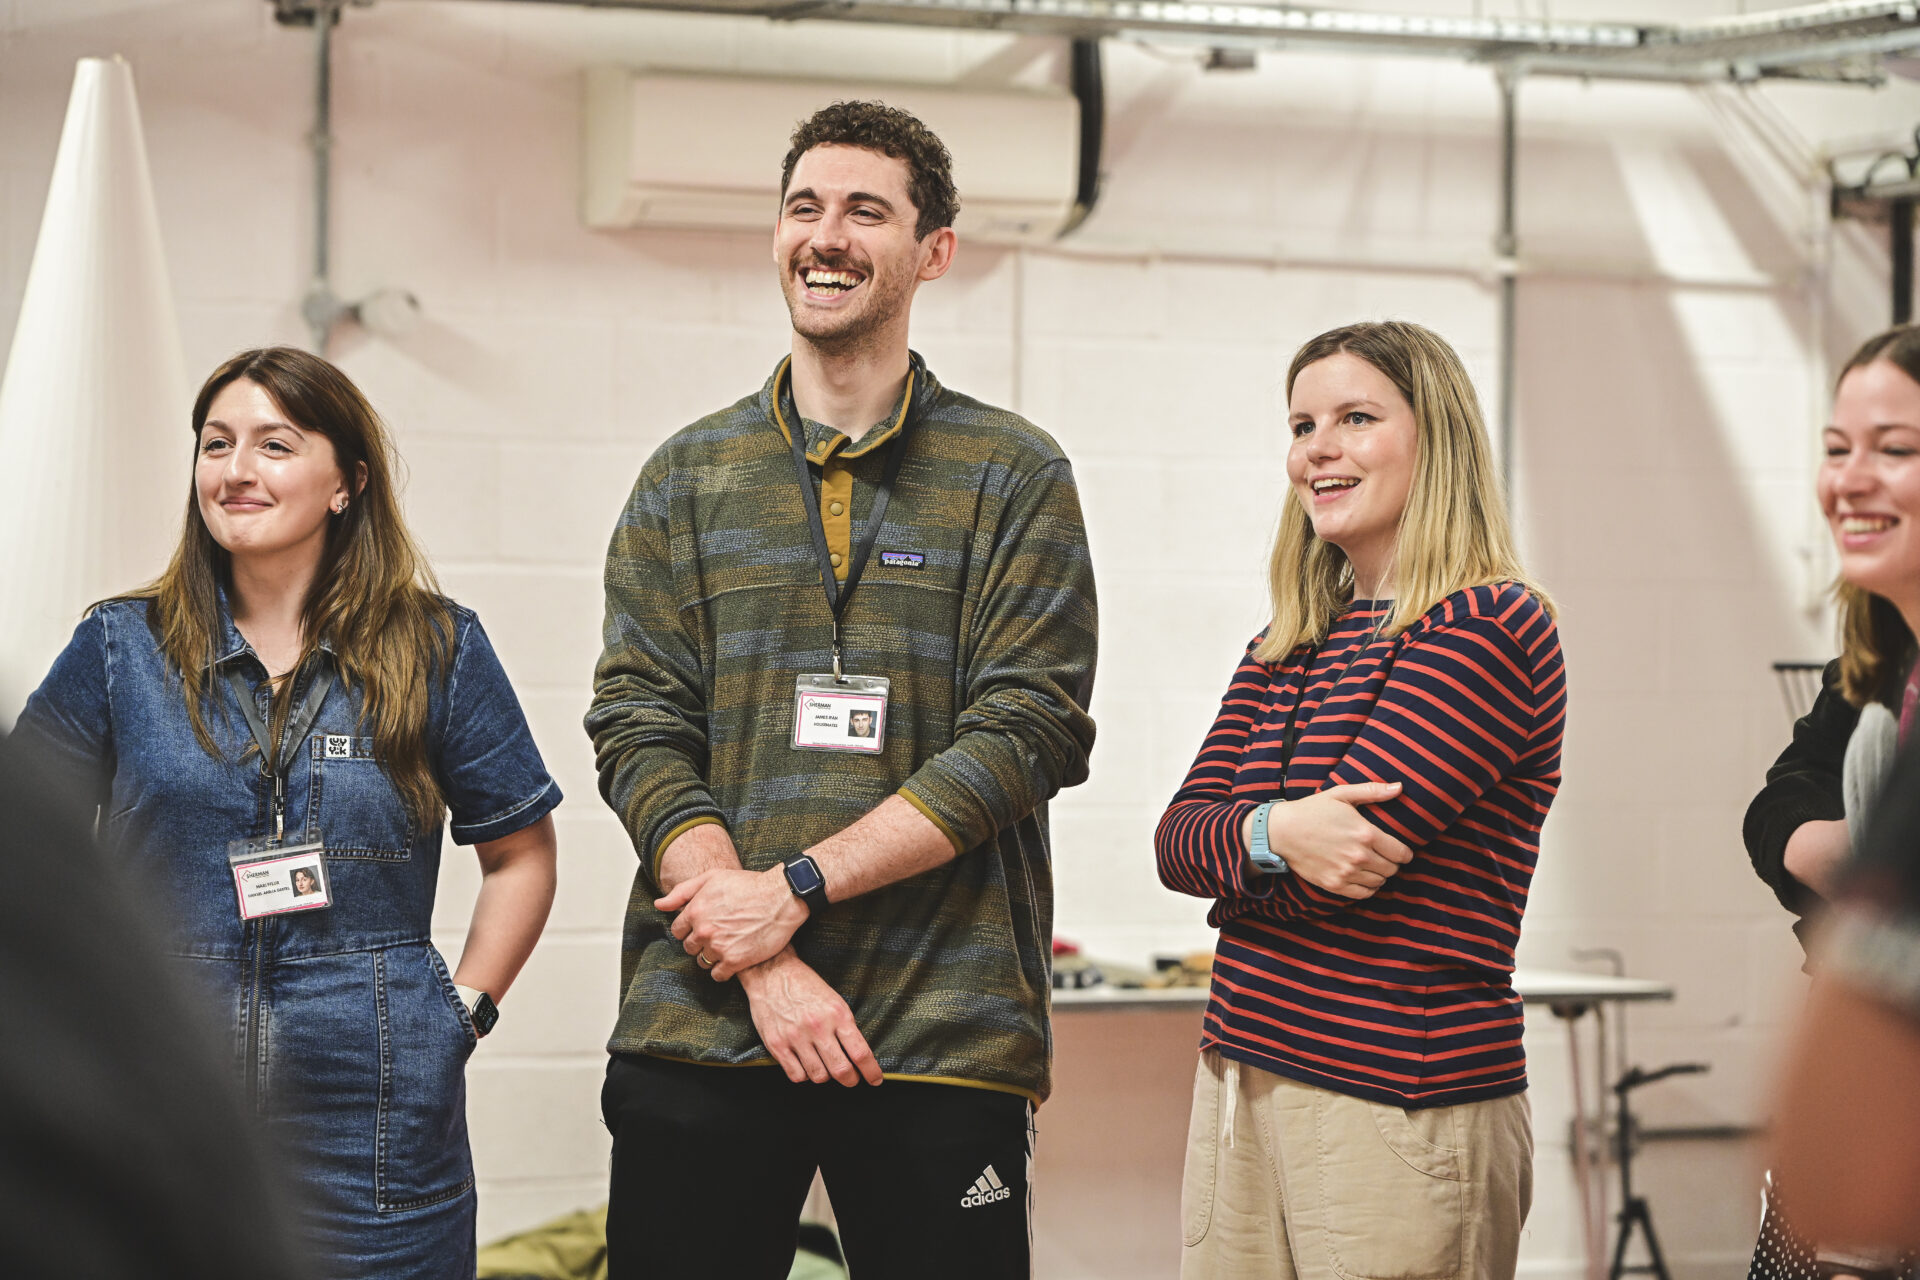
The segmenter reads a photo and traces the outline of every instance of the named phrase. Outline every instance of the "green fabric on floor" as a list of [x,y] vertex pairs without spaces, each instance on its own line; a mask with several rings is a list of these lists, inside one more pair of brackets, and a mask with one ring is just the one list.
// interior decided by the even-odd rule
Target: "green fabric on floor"
[[605,1280],[607,1275],[606,1254],[606,1205],[597,1208],[575,1212],[481,1248],[478,1258],[478,1280],[521,1280],[526,1277],[541,1280]]
[[[481,1248],[478,1256],[478,1280],[606,1280],[606,1205],[597,1208],[575,1212]],[[829,1259],[803,1249],[797,1252],[788,1280],[846,1280],[846,1270]]]

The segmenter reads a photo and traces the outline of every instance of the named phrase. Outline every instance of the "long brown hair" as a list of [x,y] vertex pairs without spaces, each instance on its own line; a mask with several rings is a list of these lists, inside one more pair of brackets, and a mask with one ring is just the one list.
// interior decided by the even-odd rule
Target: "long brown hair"
[[[1388,377],[1412,408],[1418,434],[1411,492],[1399,521],[1393,562],[1394,602],[1378,634],[1397,636],[1447,595],[1467,587],[1511,580],[1527,588],[1551,614],[1553,603],[1525,574],[1516,551],[1489,440],[1473,384],[1457,354],[1443,338],[1420,325],[1402,321],[1362,322],[1325,332],[1303,345],[1293,358],[1285,381],[1288,401],[1299,373],[1315,362],[1343,352],[1362,359]],[[1352,570],[1343,551],[1315,536],[1308,511],[1289,485],[1270,561],[1272,620],[1255,657],[1272,664],[1300,645],[1323,640],[1354,592]]]
[[[360,693],[360,725],[370,725],[377,758],[418,826],[438,826],[444,801],[427,752],[428,701],[431,684],[445,674],[451,651],[453,620],[424,555],[404,524],[395,487],[397,459],[385,427],[365,397],[339,369],[319,357],[291,347],[245,350],[218,367],[201,387],[191,415],[195,451],[213,400],[229,385],[244,378],[260,386],[293,424],[326,437],[350,486],[363,467],[366,479],[343,513],[330,519],[320,565],[302,612],[303,667],[325,641],[333,651],[336,673],[344,688]],[[150,600],[150,623],[180,679],[196,739],[214,757],[221,754],[207,723],[216,698],[210,668],[221,640],[219,590],[231,586],[230,557],[209,532],[190,480],[181,540],[161,577],[125,598]],[[288,679],[274,695],[272,725],[276,740],[289,714],[294,682]]]
[[[1847,701],[1858,708],[1873,700],[1898,708],[1904,675],[1915,659],[1916,639],[1895,607],[1889,600],[1838,578],[1833,591],[1839,608],[1842,649],[1840,660],[1840,688]],[[1880,360],[1888,361],[1916,383],[1920,383],[1920,329],[1900,325],[1869,338],[1844,365],[1835,381],[1835,394],[1849,373]]]

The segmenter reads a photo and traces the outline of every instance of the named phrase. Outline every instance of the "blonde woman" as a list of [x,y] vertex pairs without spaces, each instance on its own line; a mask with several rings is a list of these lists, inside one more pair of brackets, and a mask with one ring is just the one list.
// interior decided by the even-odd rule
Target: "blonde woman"
[[1559,786],[1565,689],[1552,605],[1527,580],[1514,550],[1477,398],[1456,353],[1420,325],[1393,322],[1350,325],[1308,341],[1288,369],[1289,487],[1271,561],[1272,619],[1233,674],[1217,720],[1155,834],[1160,879],[1173,890],[1216,900],[1209,921],[1221,930],[1195,1088],[1185,1180],[1183,1277],[1511,1277],[1531,1192],[1531,1139],[1519,999],[1509,980],[1542,820]]
[[[475,615],[441,597],[402,519],[389,440],[373,409],[338,368],[298,349],[266,348],[237,354],[207,378],[192,412],[194,459],[181,541],[157,582],[92,609],[23,711],[14,738],[74,780],[100,812],[102,838],[170,938],[174,966],[211,998],[239,1090],[271,1134],[290,1180],[306,1255],[317,1277],[471,1280],[476,1267],[474,1178],[465,1119],[464,1065],[540,935],[555,889],[555,833],[549,813],[560,800],[501,667]],[[483,878],[463,953],[452,975],[429,939],[444,820],[450,811],[452,838],[477,850]]]

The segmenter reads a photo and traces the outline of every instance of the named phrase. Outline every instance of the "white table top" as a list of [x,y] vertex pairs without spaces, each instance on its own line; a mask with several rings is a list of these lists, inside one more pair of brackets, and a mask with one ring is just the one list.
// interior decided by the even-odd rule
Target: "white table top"
[[[1635,1002],[1673,999],[1674,985],[1663,981],[1574,972],[1522,968],[1515,970],[1513,985],[1526,1003],[1581,1004],[1609,1001]],[[1056,1009],[1202,1006],[1208,1000],[1207,988],[1133,989],[1102,985],[1077,989],[1060,989],[1053,991],[1053,1004]]]
[[1566,971],[1517,968],[1512,983],[1526,1003],[1573,1003],[1607,1001],[1635,1002],[1644,1001],[1671,1001],[1676,993],[1673,984],[1665,981]]

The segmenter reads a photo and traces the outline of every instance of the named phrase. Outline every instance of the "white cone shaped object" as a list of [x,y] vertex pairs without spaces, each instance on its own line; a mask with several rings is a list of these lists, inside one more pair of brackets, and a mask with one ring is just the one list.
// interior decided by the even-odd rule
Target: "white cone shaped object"
[[190,398],[130,65],[118,57],[79,61],[44,214],[0,394],[0,724],[10,725],[91,602],[148,581],[162,569],[177,537],[191,472]]

